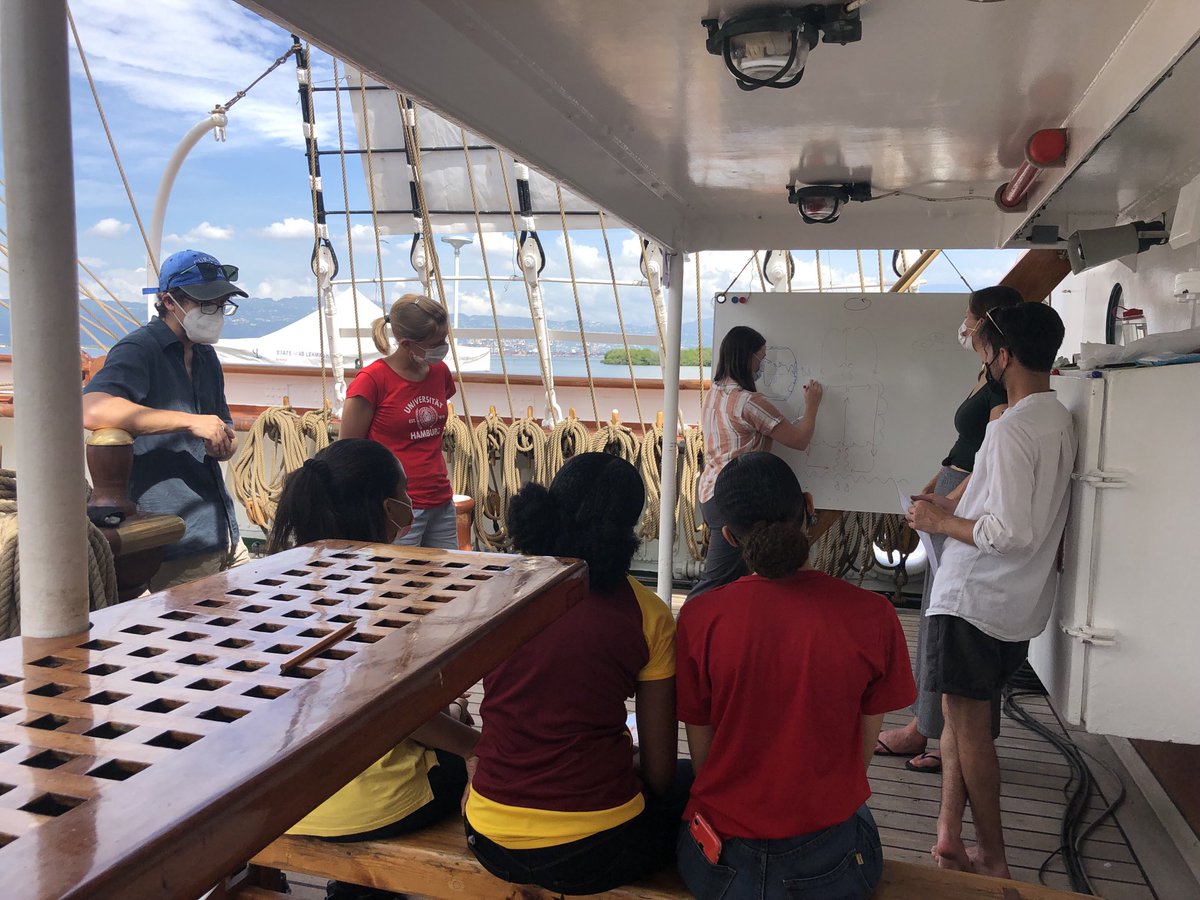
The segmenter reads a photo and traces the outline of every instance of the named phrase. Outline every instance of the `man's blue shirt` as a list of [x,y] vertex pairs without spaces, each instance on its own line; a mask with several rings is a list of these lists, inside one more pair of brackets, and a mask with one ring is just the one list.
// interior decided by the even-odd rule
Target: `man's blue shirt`
[[[186,522],[186,536],[166,549],[165,559],[180,559],[219,551],[233,545],[239,537],[234,505],[224,483],[218,461],[206,455],[203,441],[186,432],[135,437],[130,497],[146,513],[179,515]],[[124,337],[110,350],[104,365],[84,389],[84,393],[102,392],[150,408],[216,416],[233,424],[224,393],[223,373],[215,351],[210,345],[193,345],[191,376],[185,368],[182,342],[159,317]]]

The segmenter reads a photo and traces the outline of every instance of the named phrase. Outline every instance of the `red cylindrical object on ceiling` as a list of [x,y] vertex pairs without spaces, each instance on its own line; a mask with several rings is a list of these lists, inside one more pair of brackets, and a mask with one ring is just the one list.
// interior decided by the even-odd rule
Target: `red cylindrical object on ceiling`
[[1017,169],[1010,181],[1000,186],[994,197],[997,207],[1004,211],[1023,210],[1026,197],[1041,169],[1061,163],[1065,158],[1067,150],[1067,133],[1065,129],[1042,129],[1032,135],[1025,144],[1025,159]]

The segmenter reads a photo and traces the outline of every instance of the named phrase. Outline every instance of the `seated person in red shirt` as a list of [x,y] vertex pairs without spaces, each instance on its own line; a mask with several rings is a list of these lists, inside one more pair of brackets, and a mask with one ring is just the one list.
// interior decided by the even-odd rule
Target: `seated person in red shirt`
[[[421,829],[453,813],[457,815],[467,780],[465,758],[472,754],[479,733],[466,723],[465,705],[460,703],[453,716],[441,712],[407,738],[400,735],[394,747],[291,828],[288,833],[315,836],[334,842],[351,842],[397,836]],[[362,439],[346,439],[334,443],[286,477],[267,548],[272,553],[314,541],[336,539],[390,543],[409,529],[413,518],[406,474],[390,450],[378,442]],[[363,900],[395,896],[368,888],[329,882],[326,900]]]
[[869,897],[882,875],[882,853],[877,828],[865,803],[870,794],[866,773],[885,712],[905,708],[916,696],[904,634],[891,604],[882,597],[809,568],[807,526],[812,502],[785,461],[768,453],[756,451],[729,461],[714,485],[727,541],[740,547],[750,575],[687,601],[677,625],[677,708],[685,727],[696,777],[677,844],[679,870],[688,888],[699,898],[811,898],[849,900]]
[[[638,542],[634,529],[646,500],[641,479],[633,465],[607,453],[587,453],[568,460],[548,489],[530,483],[511,500],[507,524],[516,547],[524,554],[582,558],[589,566],[589,588],[581,600],[484,678],[483,727],[465,813],[468,844],[481,863],[495,876],[516,884],[531,884],[565,894],[599,893],[633,881],[668,861],[687,788],[672,790],[676,774],[677,738],[674,673],[674,623],[669,606],[626,574]],[[636,764],[624,703],[635,696],[641,766]]]

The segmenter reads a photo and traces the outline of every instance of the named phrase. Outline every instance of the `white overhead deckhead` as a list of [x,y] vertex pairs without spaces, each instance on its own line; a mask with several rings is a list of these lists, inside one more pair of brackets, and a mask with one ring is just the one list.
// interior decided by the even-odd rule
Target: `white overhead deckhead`
[[[801,84],[785,90],[740,91],[718,57],[707,53],[701,18],[796,4],[673,2],[669,0],[391,0],[239,0],[244,4],[498,144],[642,232],[676,249],[940,247],[996,247],[1013,240],[1051,190],[1064,180],[1200,35],[1200,3],[1195,0],[1090,0],[1086,4],[1029,0],[977,3],[960,0],[873,0],[861,8],[863,40],[844,46],[820,43],[812,50]],[[804,225],[785,198],[788,181],[869,180],[876,195],[896,188],[931,197],[979,196],[980,200],[934,203],[903,195],[848,205],[834,225]],[[1066,124],[1072,131],[1067,167],[1043,172],[1026,213],[1001,213],[990,200],[1022,160],[1024,142],[1035,130]],[[1150,181],[1161,161],[1147,157],[1139,162]],[[1085,190],[1077,202],[1090,209],[1100,203]]]

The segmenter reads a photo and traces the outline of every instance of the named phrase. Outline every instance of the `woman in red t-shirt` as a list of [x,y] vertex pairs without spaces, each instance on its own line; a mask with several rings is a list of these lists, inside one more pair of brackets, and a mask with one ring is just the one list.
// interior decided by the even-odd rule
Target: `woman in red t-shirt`
[[688,888],[699,897],[865,899],[882,875],[882,853],[877,828],[865,803],[870,794],[866,773],[884,714],[913,702],[915,691],[904,633],[889,601],[808,567],[807,525],[812,503],[785,462],[766,452],[752,452],[730,460],[717,478],[714,498],[720,507],[726,540],[740,548],[750,574],[686,602],[677,624],[677,713],[685,725],[696,777],[678,840],[678,867]]
[[[350,386],[342,417],[340,438],[370,438],[388,447],[401,463],[407,475],[414,516],[411,530],[396,542],[403,545],[456,549],[458,545],[453,495],[442,450],[443,433],[447,419],[447,402],[457,390],[448,366],[443,362],[449,350],[447,316],[441,305],[426,296],[406,294],[393,303],[389,315],[373,322],[373,340],[384,357],[362,369]],[[392,351],[388,336],[389,328],[398,346]]]

